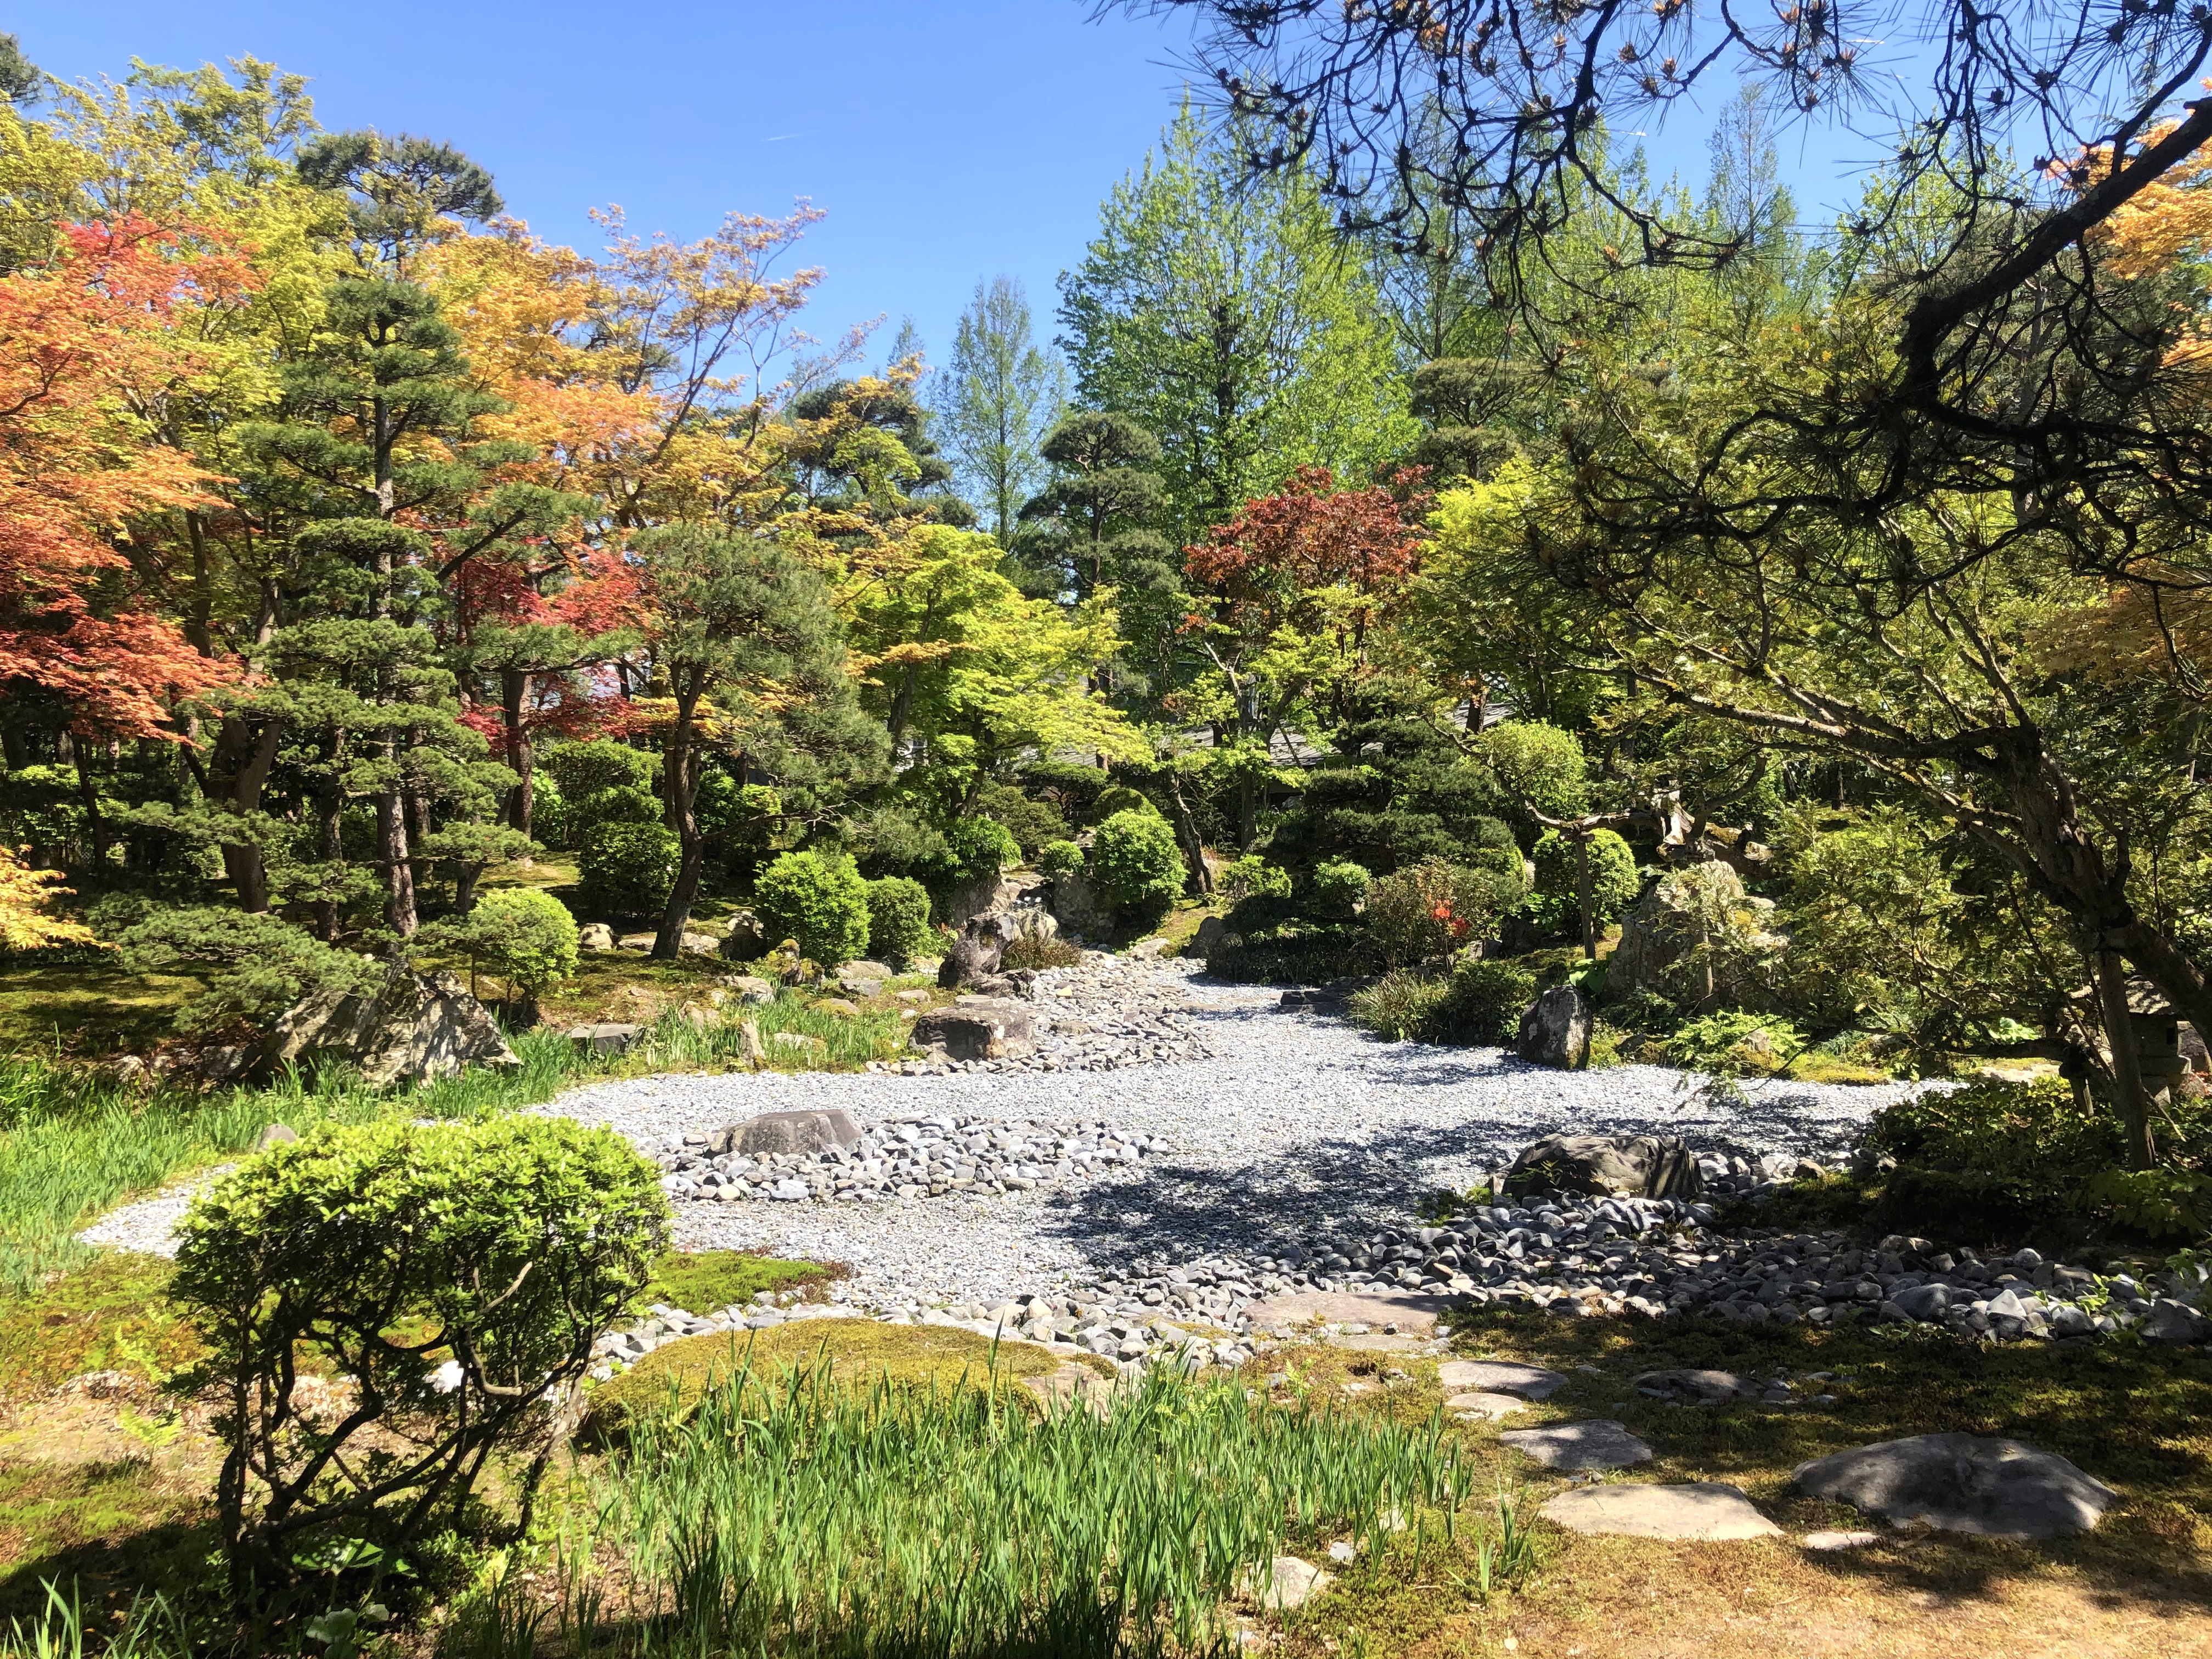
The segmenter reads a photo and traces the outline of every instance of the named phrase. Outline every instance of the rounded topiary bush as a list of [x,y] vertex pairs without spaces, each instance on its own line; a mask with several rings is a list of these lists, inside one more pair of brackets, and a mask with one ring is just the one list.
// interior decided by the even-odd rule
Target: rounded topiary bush
[[567,805],[568,822],[572,833],[587,847],[592,830],[605,823],[649,823],[662,821],[664,810],[661,801],[641,787],[624,784],[605,789]]
[[906,877],[888,877],[867,882],[866,890],[868,920],[867,950],[878,959],[899,963],[924,953],[936,935],[930,921],[931,903],[927,891],[919,882]]
[[584,904],[589,911],[617,917],[641,917],[656,915],[666,903],[680,859],[680,844],[675,833],[661,823],[617,821],[598,823],[587,833],[580,861],[580,886]]
[[1222,872],[1219,886],[1231,898],[1237,900],[1249,898],[1285,898],[1290,896],[1292,885],[1290,872],[1279,866],[1272,865],[1258,854],[1246,854],[1231,862]]
[[1451,974],[1442,995],[1430,1010],[1422,1034],[1432,1041],[1454,1043],[1510,1043],[1516,1038],[1521,1015],[1535,999],[1537,989],[1534,975],[1509,963],[1490,958],[1462,963]]
[[1038,852],[1035,865],[1041,874],[1053,878],[1071,874],[1083,868],[1085,861],[1084,851],[1073,841],[1062,839],[1047,842]]
[[868,886],[850,859],[811,852],[786,853],[769,863],[757,881],[753,908],[769,941],[795,940],[802,957],[830,968],[860,956],[869,946],[871,921]]
[[1188,872],[1170,826],[1155,812],[1128,810],[1112,814],[1098,828],[1091,854],[1091,866],[1100,893],[1116,908],[1136,911],[1164,907],[1181,892]]
[[[1581,922],[1577,861],[1575,845],[1555,830],[1547,830],[1536,841],[1532,855],[1535,873],[1532,909],[1539,924],[1548,931],[1579,933]],[[1592,833],[1589,853],[1594,920],[1600,927],[1617,919],[1635,902],[1641,884],[1634,854],[1626,840],[1611,830],[1599,830]]]
[[1097,821],[1103,824],[1105,820],[1123,811],[1136,811],[1159,817],[1159,811],[1155,803],[1139,790],[1127,786],[1116,785],[1109,787],[1099,793],[1092,809]]
[[447,940],[469,958],[472,975],[482,970],[506,982],[509,1001],[526,1013],[533,1013],[537,997],[577,971],[580,932],[568,909],[550,894],[536,888],[498,888],[484,893],[467,915],[423,931],[422,937]]
[[1339,920],[1352,917],[1364,902],[1372,882],[1371,873],[1363,866],[1351,860],[1328,860],[1316,866],[1311,883],[1313,907],[1318,915]]

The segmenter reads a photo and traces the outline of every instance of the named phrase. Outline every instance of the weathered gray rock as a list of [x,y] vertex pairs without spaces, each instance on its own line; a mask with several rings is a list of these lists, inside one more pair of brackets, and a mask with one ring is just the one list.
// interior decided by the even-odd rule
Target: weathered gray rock
[[[1770,929],[1774,902],[1748,896],[1740,876],[1725,863],[1696,863],[1672,872],[1655,884],[1624,917],[1621,937],[1607,966],[1607,995],[1624,996],[1648,989],[1701,1012],[1740,1005],[1754,988],[1761,965],[1787,950],[1788,939]],[[1697,954],[1698,945],[1717,929],[1727,949]]]
[[1738,1374],[1713,1370],[1685,1369],[1656,1370],[1640,1374],[1632,1379],[1632,1386],[1648,1395],[1705,1405],[1723,1404],[1742,1398],[1757,1398],[1765,1392],[1765,1385],[1760,1381]]
[[1111,933],[1115,921],[1112,907],[1091,883],[1086,872],[1079,870],[1053,878],[1047,891],[1047,904],[1063,930],[1085,938],[1103,938]]
[[1570,1380],[1563,1372],[1514,1362],[1447,1361],[1438,1367],[1438,1381],[1445,1388],[1480,1389],[1515,1395],[1535,1401],[1543,1401]]
[[977,927],[971,921],[942,959],[937,977],[940,988],[951,989],[996,975],[1000,971],[1005,940],[991,929]]
[[767,953],[769,946],[761,925],[750,912],[742,912],[732,918],[727,933],[720,942],[719,953],[725,959],[735,962],[756,961]]
[[456,1073],[467,1065],[514,1066],[520,1063],[488,1011],[452,975],[417,972],[403,963],[393,963],[380,985],[365,992],[326,992],[304,1000],[282,1017],[262,1052],[270,1065],[301,1065],[317,1059],[343,1060],[356,1066],[368,1085],[380,1088],[404,1080],[419,1084]]
[[580,949],[597,952],[611,951],[617,948],[615,936],[611,927],[604,922],[593,922],[582,925],[579,930]]
[[1595,1014],[1588,1000],[1576,987],[1562,985],[1547,991],[1522,1015],[1516,1048],[1522,1060],[1558,1069],[1583,1069],[1587,1064]]
[[657,931],[641,931],[618,936],[617,942],[617,947],[623,951],[642,954],[649,954],[657,940]]
[[567,1030],[565,1036],[574,1043],[589,1048],[599,1054],[619,1054],[624,1052],[641,1036],[646,1028],[640,1024],[622,1022],[601,1022],[578,1025]]
[[1020,1057],[1036,1052],[1035,1024],[1031,1012],[1018,1003],[970,998],[953,1006],[921,1014],[914,1024],[911,1038],[916,1048],[941,1048],[948,1058],[959,1060],[991,1060]]
[[850,1146],[860,1141],[861,1131],[849,1114],[841,1109],[817,1111],[792,1110],[761,1114],[750,1120],[726,1127],[709,1138],[708,1151],[714,1155],[738,1152],[754,1156],[825,1152],[835,1146]]
[[1443,1402],[1447,1410],[1470,1419],[1478,1417],[1496,1421],[1527,1410],[1527,1402],[1510,1395],[1493,1392],[1471,1391],[1453,1395]]
[[1842,1502],[1900,1525],[1920,1522],[1944,1530],[1991,1536],[2037,1539],[2073,1534],[2093,1528],[2118,1494],[2064,1458],[2018,1441],[1942,1432],[1879,1443],[1801,1464],[1792,1473],[1793,1484],[1809,1495]]
[[1926,1284],[1893,1291],[1887,1299],[1907,1316],[1919,1323],[1941,1323],[1952,1304],[1954,1296],[1950,1287],[1942,1284]]
[[273,1122],[266,1126],[256,1141],[254,1150],[258,1152],[275,1146],[296,1143],[300,1139],[298,1133],[282,1122]]
[[1651,1460],[1651,1448],[1615,1419],[1591,1419],[1502,1432],[1499,1440],[1547,1468],[1568,1470],[1614,1470]]
[[754,975],[729,975],[722,981],[723,985],[733,993],[740,1006],[763,1006],[774,1001],[777,994],[777,988],[767,981]]
[[1213,952],[1224,947],[1231,936],[1224,918],[1216,915],[1209,915],[1201,919],[1185,954],[1208,960]]
[[1251,1587],[1260,1602],[1268,1608],[1284,1611],[1297,1608],[1330,1584],[1331,1576],[1316,1566],[1291,1556],[1274,1557],[1264,1578],[1256,1578]]
[[2135,1327],[2137,1333],[2144,1340],[2182,1344],[2199,1342],[2212,1334],[2212,1324],[2194,1309],[2181,1301],[2162,1297],[2153,1303],[2151,1309]]
[[1705,1186],[1697,1159],[1680,1138],[1643,1135],[1632,1137],[1554,1135],[1532,1145],[1517,1156],[1507,1176],[1508,1190],[1514,1193],[1553,1190],[1602,1195],[1697,1199]]
[[1707,1541],[1744,1540],[1779,1535],[1781,1529],[1759,1512],[1741,1490],[1727,1484],[1699,1482],[1680,1485],[1613,1484],[1577,1488],[1553,1498],[1540,1512],[1556,1523],[1577,1533]]

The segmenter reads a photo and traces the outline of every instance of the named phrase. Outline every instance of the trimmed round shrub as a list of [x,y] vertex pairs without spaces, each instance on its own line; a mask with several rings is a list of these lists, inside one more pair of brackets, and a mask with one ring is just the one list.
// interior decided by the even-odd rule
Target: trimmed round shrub
[[[216,1420],[238,1478],[219,1496],[217,1521],[235,1565],[266,1591],[291,1581],[316,1547],[368,1534],[396,1549],[447,1520],[492,1454],[544,1431],[544,1401],[562,1396],[585,1375],[599,1335],[629,1308],[666,1246],[670,1212],[659,1172],[618,1133],[562,1119],[512,1114],[464,1123],[388,1121],[362,1127],[325,1126],[245,1160],[196,1199],[184,1218],[170,1296],[191,1315],[207,1346],[201,1374],[228,1408]],[[355,1409],[304,1435],[296,1425],[295,1379],[328,1371]],[[394,1440],[411,1443],[406,1457],[389,1455]]]
[[[1581,919],[1577,856],[1575,844],[1555,830],[1547,830],[1536,842],[1532,854],[1535,874],[1531,912],[1545,931],[1580,934]],[[1589,853],[1594,915],[1600,928],[1620,917],[1635,900],[1641,886],[1634,854],[1626,841],[1613,830],[1599,830],[1592,833]]]
[[1020,863],[1020,848],[1005,826],[988,817],[964,817],[953,820],[943,829],[944,850],[933,858],[923,873],[927,884],[939,898],[961,884],[995,878],[1000,872]]
[[543,769],[533,769],[531,785],[532,805],[532,836],[547,848],[562,848],[571,845],[572,825],[570,807],[556,781]]
[[1097,829],[1091,859],[1091,870],[1101,894],[1117,909],[1138,910],[1166,906],[1181,892],[1188,872],[1170,826],[1155,812],[1125,810],[1109,817]]
[[1159,817],[1159,810],[1151,798],[1136,788],[1115,784],[1101,792],[1092,807],[1093,817],[1102,824],[1107,818],[1124,811],[1138,811]]
[[868,886],[850,859],[809,851],[781,854],[767,866],[756,884],[754,910],[769,941],[795,940],[803,958],[832,968],[861,955],[869,947],[871,922]]
[[658,797],[638,787],[624,783],[568,803],[567,814],[571,832],[582,844],[588,845],[592,830],[605,823],[648,823],[664,821],[664,807]]
[[659,773],[659,757],[610,738],[596,738],[586,741],[561,743],[546,747],[538,757],[535,770],[550,776],[564,797],[574,804],[615,787],[627,786],[650,791]]
[[1246,854],[1231,862],[1222,872],[1221,887],[1232,899],[1288,897],[1292,888],[1290,872],[1278,866],[1271,865],[1258,854]]
[[889,877],[866,882],[866,895],[868,916],[867,950],[878,959],[901,963],[923,953],[935,936],[930,920],[931,902],[926,888],[908,877]]
[[681,856],[678,836],[659,822],[617,821],[598,823],[588,831],[580,861],[580,886],[585,908],[595,914],[617,917],[643,917],[657,915],[666,904]]
[[1040,873],[1053,878],[1071,874],[1084,868],[1085,857],[1082,848],[1071,840],[1059,840],[1047,842],[1038,852],[1035,866]]
[[532,1008],[539,994],[574,974],[579,962],[579,928],[572,915],[556,898],[538,888],[498,888],[485,893],[465,916],[424,929],[419,938],[450,945],[469,957],[472,974],[485,971],[507,982],[509,1001],[526,1010]]
[[1024,854],[1028,855],[1047,842],[1066,836],[1070,826],[1058,807],[1048,801],[1033,799],[1015,786],[994,783],[977,791],[969,805],[972,813],[1000,822],[1012,834]]
[[1350,860],[1328,860],[1316,866],[1311,882],[1314,908],[1323,916],[1339,919],[1351,918],[1364,902],[1373,878],[1366,867]]

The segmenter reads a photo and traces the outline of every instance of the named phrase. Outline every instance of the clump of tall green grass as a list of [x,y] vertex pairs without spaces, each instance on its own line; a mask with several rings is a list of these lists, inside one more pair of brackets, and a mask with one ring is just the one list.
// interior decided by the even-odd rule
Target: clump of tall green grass
[[[672,1012],[622,1056],[599,1055],[547,1029],[521,1032],[511,1042],[520,1065],[504,1068],[472,1067],[422,1086],[376,1091],[345,1066],[285,1073],[265,1086],[221,1090],[204,1095],[179,1088],[137,1092],[91,1072],[24,1055],[0,1060],[0,1291],[21,1290],[88,1258],[92,1251],[73,1238],[95,1215],[131,1194],[156,1188],[173,1176],[244,1152],[275,1121],[301,1130],[324,1121],[364,1122],[388,1114],[455,1120],[543,1103],[580,1082],[659,1070],[713,1067],[742,1060],[744,1042],[736,1023],[699,1023]],[[763,1035],[789,1030],[823,1040],[819,1051],[771,1045],[770,1064],[810,1069],[849,1067],[893,1051],[903,1038],[895,1015],[843,1017],[786,994],[753,1015]]]
[[1526,1540],[1506,1510],[1510,1562],[1468,1534],[1476,1468],[1435,1416],[1415,1425],[1271,1401],[1231,1382],[1195,1383],[1162,1368],[1096,1413],[1077,1403],[1036,1415],[998,1389],[831,1389],[825,1368],[799,1367],[771,1380],[740,1373],[711,1391],[689,1416],[647,1417],[611,1468],[597,1506],[599,1542],[617,1544],[642,1622],[641,1653],[994,1656],[1091,1656],[1228,1653],[1237,1644],[1227,1607],[1291,1547],[1349,1535],[1364,1549],[1477,1551],[1486,1582],[1526,1565]]

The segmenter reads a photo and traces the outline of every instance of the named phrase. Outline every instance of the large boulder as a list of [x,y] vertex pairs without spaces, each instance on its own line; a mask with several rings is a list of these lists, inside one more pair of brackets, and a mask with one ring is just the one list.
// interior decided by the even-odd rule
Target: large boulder
[[1559,1069],[1581,1069],[1587,1066],[1595,1012],[1579,988],[1564,984],[1547,991],[1522,1015],[1516,1048],[1522,1060]]
[[858,1143],[861,1133],[855,1121],[842,1109],[823,1110],[786,1110],[764,1113],[745,1121],[727,1126],[713,1135],[708,1141],[709,1153],[715,1156],[733,1152],[752,1155],[819,1152]]
[[1559,1191],[1601,1196],[1635,1196],[1694,1199],[1702,1194],[1705,1182],[1696,1158],[1679,1137],[1638,1136],[1553,1135],[1523,1149],[1509,1170],[1506,1183],[1509,1193]]
[[1005,941],[993,927],[979,926],[973,918],[942,959],[937,979],[941,988],[951,989],[991,978],[1000,972]]
[[980,998],[964,998],[951,1008],[933,1011],[918,1017],[912,1029],[912,1041],[918,1048],[940,1048],[950,1060],[994,1060],[1025,1057],[1036,1051],[1034,1018],[1030,1010],[1017,1003]]
[[1093,884],[1085,872],[1079,870],[1054,878],[1047,891],[1047,905],[1063,931],[1081,938],[1099,939],[1110,935],[1115,923],[1112,907]]
[[1845,1503],[1900,1525],[1919,1522],[1943,1530],[1997,1537],[2042,1539],[2081,1533],[2094,1528],[2118,1494],[2063,1457],[2017,1441],[1949,1431],[1878,1443],[1803,1463],[1793,1470],[1792,1484],[1810,1496]]
[[1608,962],[1606,982],[1608,997],[1624,997],[1648,990],[1699,1012],[1745,1005],[1760,989],[1765,967],[1787,950],[1788,939],[1771,928],[1775,902],[1747,895],[1741,877],[1725,863],[1693,864],[1665,875],[1624,917],[1620,939]]
[[1044,878],[1027,873],[990,874],[957,884],[945,895],[945,921],[956,927],[962,927],[972,919],[996,915],[1012,909],[1044,885]]
[[719,953],[726,960],[736,962],[756,962],[767,953],[769,947],[762,926],[750,912],[741,912],[732,919],[728,932],[720,942]]
[[514,1066],[520,1063],[488,1011],[452,975],[418,972],[403,963],[393,963],[379,987],[367,992],[325,992],[308,997],[283,1014],[264,1047],[263,1057],[269,1064],[300,1066],[318,1059],[342,1060],[357,1067],[366,1083],[378,1088],[405,1080],[419,1084],[457,1073],[468,1065]]
[[579,944],[581,950],[597,952],[611,951],[617,948],[616,937],[611,927],[604,922],[585,923],[579,930]]

